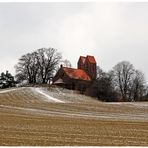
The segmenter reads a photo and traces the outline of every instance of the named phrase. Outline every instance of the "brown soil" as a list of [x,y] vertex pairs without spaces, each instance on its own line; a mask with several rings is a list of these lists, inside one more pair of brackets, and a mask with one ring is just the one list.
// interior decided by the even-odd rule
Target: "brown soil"
[[[0,145],[3,146],[57,146],[96,146],[148,146],[148,107],[140,107],[130,104],[116,104],[102,103],[93,99],[89,98],[86,97],[84,103],[82,100],[77,103],[77,101],[73,101],[72,103],[55,103],[45,102],[42,97],[32,92],[30,88],[23,88],[18,90],[0,94]],[[59,97],[55,90],[55,94],[52,93],[53,96],[57,95]],[[81,97],[81,95],[73,94],[77,97]],[[63,98],[65,100],[67,99]]]

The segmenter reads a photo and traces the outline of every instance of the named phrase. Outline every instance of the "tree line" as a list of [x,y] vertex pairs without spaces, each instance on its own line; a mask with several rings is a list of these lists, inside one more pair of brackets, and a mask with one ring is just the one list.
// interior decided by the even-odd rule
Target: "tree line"
[[99,99],[105,101],[137,101],[146,100],[147,98],[147,93],[148,95],[146,82],[144,76],[144,74],[139,70],[135,69],[133,65],[130,62],[126,61],[121,61],[123,62],[120,62],[116,65],[108,72],[103,72],[103,70],[99,67],[97,67],[97,74],[98,74],[97,78],[91,85],[88,89],[87,92],[87,94],[98,98]]

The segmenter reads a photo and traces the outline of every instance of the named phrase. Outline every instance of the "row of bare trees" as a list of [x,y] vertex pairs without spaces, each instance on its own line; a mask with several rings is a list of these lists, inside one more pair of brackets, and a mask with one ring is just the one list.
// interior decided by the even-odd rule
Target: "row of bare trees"
[[111,72],[112,78],[112,82],[116,91],[120,92],[121,95],[123,100],[126,101],[135,101],[140,99],[144,96],[146,92],[146,88],[144,74],[140,71],[135,69],[132,64],[126,61],[123,61],[114,66],[113,70]]
[[47,82],[51,76],[52,77],[54,73],[58,66],[61,59],[62,58],[61,53],[57,52],[57,50],[53,48],[42,48],[30,53],[28,53],[22,56],[21,57],[18,62],[16,66],[15,64],[16,73],[16,77],[19,82],[23,81],[24,80],[28,80],[28,81],[30,84],[35,83],[47,83]]
[[98,97],[98,99],[106,101],[138,101],[142,100],[147,93],[147,89],[145,80],[144,75],[141,71],[135,69],[132,64],[126,61],[123,61],[114,66],[112,70],[107,73],[103,71],[100,67],[97,67],[97,79],[95,80],[87,91],[88,94],[92,96]]

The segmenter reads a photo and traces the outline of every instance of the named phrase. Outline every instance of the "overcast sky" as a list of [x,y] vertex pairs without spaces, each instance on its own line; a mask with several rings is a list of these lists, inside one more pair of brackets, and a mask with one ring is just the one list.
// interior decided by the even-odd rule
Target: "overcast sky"
[[106,71],[110,70],[115,65],[119,62],[124,60],[129,61],[133,64],[136,69],[142,70],[148,82],[148,65],[147,67],[148,59],[148,3],[135,3],[129,2],[119,3],[105,3],[101,2],[95,3],[89,2],[91,3],[0,3],[0,72],[4,71],[7,69],[13,74],[15,74],[14,66],[18,61],[19,58],[24,54],[43,47],[52,47],[58,49],[58,51],[62,53],[64,59],[69,59],[73,66],[76,67],[77,61],[80,55],[86,56],[87,54],[95,56],[98,65]]

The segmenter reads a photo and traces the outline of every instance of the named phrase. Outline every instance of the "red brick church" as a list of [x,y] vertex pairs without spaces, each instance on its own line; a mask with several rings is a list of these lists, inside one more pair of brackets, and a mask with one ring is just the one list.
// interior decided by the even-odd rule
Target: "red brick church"
[[53,79],[53,84],[62,86],[69,89],[78,90],[82,92],[84,92],[88,87],[91,83],[92,81],[96,79],[96,61],[94,57],[95,56],[91,56],[87,55],[86,57],[80,56],[80,57],[77,64],[77,69],[66,67],[61,66],[60,68]]

